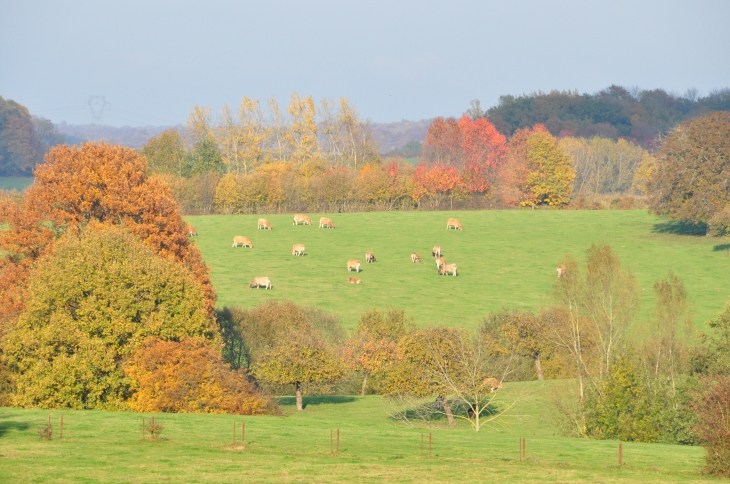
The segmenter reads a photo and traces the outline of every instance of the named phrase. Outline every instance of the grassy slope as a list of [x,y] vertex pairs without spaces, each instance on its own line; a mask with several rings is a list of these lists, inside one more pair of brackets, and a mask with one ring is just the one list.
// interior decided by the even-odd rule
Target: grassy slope
[[0,177],[0,189],[15,189],[19,191],[23,191],[30,186],[33,182],[33,177]]
[[[556,437],[550,416],[545,413],[545,398],[554,386],[565,382],[506,384],[499,397],[506,402],[520,396],[520,403],[500,422],[477,433],[462,423],[457,429],[409,427],[388,418],[388,404],[379,396],[305,398],[305,412],[294,413],[289,400],[285,417],[238,417],[222,415],[157,415],[157,419],[166,427],[161,442],[141,442],[141,414],[88,411],[63,411],[65,422],[64,441],[39,441],[34,432],[46,422],[48,410],[0,409],[0,481],[5,482],[368,482],[482,482],[488,479],[503,482],[704,482],[698,473],[704,456],[702,448],[649,444],[624,444],[624,468],[617,469],[617,442]],[[232,422],[246,420],[246,451],[225,450],[232,440]],[[335,458],[329,455],[330,429],[341,428],[341,454]],[[433,458],[420,458],[421,433],[433,432]],[[528,461],[518,462],[518,437],[526,437]],[[50,413],[56,423],[60,412]]]
[[[590,243],[609,243],[636,275],[644,296],[643,315],[647,315],[653,303],[652,283],[672,269],[682,277],[695,304],[696,319],[701,327],[722,308],[730,296],[730,280],[727,275],[730,264],[724,239],[668,233],[664,221],[643,211],[511,211],[347,213],[329,215],[338,227],[333,231],[315,227],[320,214],[312,214],[313,226],[292,226],[292,215],[270,215],[273,231],[256,230],[257,216],[232,215],[188,217],[200,235],[197,240],[206,261],[212,265],[212,276],[219,295],[219,305],[253,306],[268,298],[284,298],[336,312],[351,329],[363,311],[373,307],[402,307],[421,324],[440,324],[474,327],[487,312],[507,307],[535,309],[549,305],[556,264],[566,252],[582,260]],[[447,261],[458,263],[460,277],[438,277],[430,251],[434,244],[441,244]],[[362,285],[347,285],[346,260],[357,258],[363,263]],[[271,276],[274,287],[272,291],[248,289],[248,284],[253,276]],[[233,235],[247,235],[254,241],[254,249],[230,248]],[[464,232],[447,231],[444,224],[449,216],[457,216],[465,226]],[[293,243],[305,243],[307,256],[300,258],[291,257],[290,252]],[[364,264],[365,250],[373,250],[379,261],[375,264]],[[415,250],[422,256],[423,264],[411,264],[410,253]]]

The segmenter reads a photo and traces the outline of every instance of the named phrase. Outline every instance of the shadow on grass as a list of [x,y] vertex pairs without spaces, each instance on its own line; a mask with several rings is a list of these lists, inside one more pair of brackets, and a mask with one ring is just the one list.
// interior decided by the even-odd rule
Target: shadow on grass
[[[391,416],[390,418],[394,420],[417,420],[433,422],[439,422],[447,420],[444,408],[435,402],[427,402]],[[458,402],[450,401],[452,413],[457,417],[472,417],[470,406],[462,402]],[[497,414],[499,410],[496,404],[490,403],[482,410],[480,418],[488,417]]]
[[730,251],[730,243],[726,244],[719,244],[714,246],[713,249],[715,251]]
[[700,236],[705,236],[707,233],[707,225],[703,223],[694,223],[683,221],[674,221],[670,220],[670,221],[654,224],[652,231],[653,233],[657,233],[677,235]]
[[[303,409],[310,405],[333,404],[351,403],[357,399],[353,396],[341,395],[324,395],[320,396],[307,396],[303,397]],[[294,396],[281,396],[276,398],[277,403],[280,405],[296,405],[296,400]]]
[[30,426],[29,424],[24,422],[8,421],[9,416],[0,416],[0,437],[4,436],[8,432],[11,430],[18,430],[22,431],[27,430]]

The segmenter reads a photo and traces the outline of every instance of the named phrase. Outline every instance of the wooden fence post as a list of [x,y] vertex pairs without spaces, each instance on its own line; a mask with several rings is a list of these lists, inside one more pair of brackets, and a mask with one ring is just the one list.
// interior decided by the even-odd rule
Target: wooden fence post
[[62,439],[63,437],[63,430],[64,418],[62,414],[60,417],[60,430],[59,439]]
[[623,451],[622,442],[619,442],[618,453],[618,458],[619,466],[620,468],[623,464]]
[[242,424],[241,428],[242,432],[242,445],[245,445],[245,421],[243,421]]
[[429,436],[429,457],[431,457],[432,453],[432,434],[430,431]]
[[142,421],[142,440],[145,440],[145,419],[143,416]]
[[340,440],[340,430],[338,427],[337,431],[336,450],[336,454],[339,454]]
[[332,456],[333,452],[333,430],[331,430],[330,433],[330,453]]
[[424,435],[425,434],[421,433],[421,443],[420,454],[422,458],[424,454]]

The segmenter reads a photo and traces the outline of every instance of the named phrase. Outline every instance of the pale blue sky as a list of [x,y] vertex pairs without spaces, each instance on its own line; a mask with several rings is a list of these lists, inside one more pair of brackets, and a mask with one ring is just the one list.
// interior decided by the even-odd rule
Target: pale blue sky
[[476,97],[486,107],[496,103],[500,94],[520,94],[536,90],[571,89],[592,93],[611,84],[665,89],[680,93],[693,86],[702,92],[730,86],[730,1],[426,1],[197,2],[187,1],[66,1],[0,0],[0,96],[13,99],[55,122],[88,123],[92,117],[84,105],[91,95],[104,95],[109,106],[101,121],[108,125],[183,124],[193,105],[211,106],[216,112],[224,102],[235,106],[243,95],[263,99],[275,95],[284,106],[293,90],[320,98],[349,97],[372,121],[383,122],[461,114]]

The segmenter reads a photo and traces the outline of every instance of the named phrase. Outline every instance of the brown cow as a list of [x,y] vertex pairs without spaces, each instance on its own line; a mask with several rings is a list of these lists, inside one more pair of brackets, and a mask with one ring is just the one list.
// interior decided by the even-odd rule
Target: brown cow
[[457,275],[457,268],[456,264],[445,264],[440,267],[437,274],[442,275],[448,275],[450,272],[455,278]]
[[267,290],[272,288],[271,282],[269,277],[255,277],[253,281],[250,284],[250,288],[254,288],[265,287]]
[[502,388],[502,386],[501,382],[497,379],[493,377],[488,377],[490,378],[485,378],[482,383],[482,386],[487,386],[490,390],[490,392],[493,392],[497,390]]
[[301,223],[304,225],[311,225],[311,221],[309,217],[305,215],[299,214],[295,214],[294,217],[293,225],[298,225]]
[[453,228],[457,230],[463,230],[463,226],[462,225],[458,220],[453,218],[449,218],[447,222],[447,230],[451,228]]
[[253,248],[253,245],[251,241],[248,237],[242,236],[235,236],[233,239],[233,243],[232,247],[239,247],[237,246]]
[[347,265],[347,271],[350,272],[353,268],[357,272],[361,271],[360,270],[360,264],[359,260],[348,260]]
[[305,251],[305,246],[302,244],[294,244],[292,248],[292,255],[295,256],[303,256]]
[[564,277],[567,272],[567,270],[566,266],[562,265],[559,265],[557,268],[557,277],[560,278]]
[[445,266],[446,262],[445,258],[441,257],[437,257],[435,261],[436,261],[437,269],[440,269],[444,264]]
[[372,251],[366,251],[365,255],[366,263],[372,263],[377,262],[377,261]]
[[348,278],[347,282],[353,284],[360,284],[362,283],[361,279],[352,277],[348,277]]
[[411,256],[412,260],[413,263],[417,263],[421,262],[420,256],[416,252],[412,252]]
[[194,236],[198,236],[198,234],[196,230],[193,226],[189,225],[188,224],[188,228],[189,236],[193,237]]
[[441,247],[438,245],[437,245],[433,247],[432,252],[432,256],[437,257],[441,257]]
[[272,230],[271,224],[268,220],[263,218],[259,218],[258,221],[258,229],[262,229],[262,228],[270,230]]
[[335,226],[332,220],[328,218],[324,217],[323,216],[320,220],[319,224],[319,228],[330,228],[334,230]]

